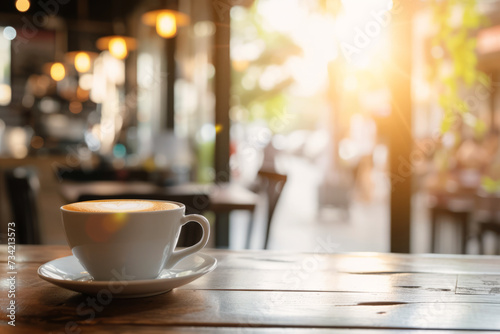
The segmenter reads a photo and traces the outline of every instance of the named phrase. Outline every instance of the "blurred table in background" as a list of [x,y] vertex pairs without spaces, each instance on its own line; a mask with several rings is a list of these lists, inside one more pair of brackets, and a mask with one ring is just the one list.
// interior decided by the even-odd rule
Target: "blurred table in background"
[[[197,195],[207,195],[209,200],[208,210],[216,213],[216,224],[217,222],[217,216],[227,214],[234,210],[245,210],[252,211],[255,209],[258,199],[258,195],[238,184],[234,183],[205,184],[189,183],[171,186],[159,186],[150,182],[136,181],[99,181],[85,182],[63,181],[60,185],[60,193],[64,200],[68,203],[79,201],[85,196],[93,195],[101,197],[108,197],[138,194],[142,197],[147,196],[151,196],[158,197],[162,196]],[[215,239],[216,247],[223,248],[228,248],[228,244],[229,226],[216,226],[215,231]],[[183,203],[188,207],[198,203]]]

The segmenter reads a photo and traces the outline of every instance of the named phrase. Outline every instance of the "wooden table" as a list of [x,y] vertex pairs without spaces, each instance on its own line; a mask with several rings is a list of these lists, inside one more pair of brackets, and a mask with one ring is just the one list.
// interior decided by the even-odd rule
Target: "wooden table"
[[[362,329],[361,333],[399,333],[447,333],[458,330],[471,331],[500,330],[500,257],[461,255],[406,255],[367,253],[337,254],[296,254],[265,251],[244,251],[204,250],[219,260],[218,267],[212,272],[189,284],[162,295],[139,299],[113,300],[106,306],[96,305],[95,318],[89,321],[88,302],[90,297],[54,286],[38,278],[36,271],[39,265],[55,258],[70,255],[69,248],[62,246],[17,246],[16,251],[16,327],[3,326],[0,332],[24,333],[65,332],[65,325],[81,333],[325,333],[332,329],[347,333],[349,329]],[[2,246],[0,252],[3,276],[0,297],[2,323],[6,325],[6,308],[10,300],[7,294],[7,248]],[[331,252],[334,248],[326,239],[318,241],[318,249]]]
[[216,237],[215,240],[217,247],[226,248],[229,246],[229,227],[227,215],[234,210],[245,210],[253,212],[258,201],[258,195],[238,184],[232,182],[217,184],[201,184],[191,183],[165,187],[156,185],[152,183],[140,181],[103,181],[81,182],[64,181],[60,185],[60,194],[67,203],[76,202],[81,195],[87,195],[116,196],[121,194],[166,195],[177,194],[175,195],[200,194],[208,195],[210,203],[209,210],[215,212],[217,222],[215,232]]

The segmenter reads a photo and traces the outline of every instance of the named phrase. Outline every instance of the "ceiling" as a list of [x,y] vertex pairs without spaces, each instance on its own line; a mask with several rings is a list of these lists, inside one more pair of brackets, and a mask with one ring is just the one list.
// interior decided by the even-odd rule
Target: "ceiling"
[[119,18],[123,18],[133,10],[135,6],[139,1],[135,0],[51,0],[41,1],[31,0],[31,7],[26,13],[19,13],[15,7],[16,0],[2,0],[0,3],[0,15],[12,15],[33,17],[38,13],[42,15],[49,14],[54,14],[59,17],[69,20],[83,19],[93,21],[108,21]]

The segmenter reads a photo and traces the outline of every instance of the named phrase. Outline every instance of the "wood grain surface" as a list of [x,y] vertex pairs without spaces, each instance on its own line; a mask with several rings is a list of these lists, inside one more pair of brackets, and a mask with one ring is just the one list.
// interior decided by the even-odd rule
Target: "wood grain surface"
[[114,299],[107,305],[95,304],[96,298],[57,287],[39,278],[36,272],[40,265],[51,260],[72,254],[65,246],[18,246],[16,250],[17,273],[16,292],[16,328],[8,327],[5,309],[9,301],[7,294],[7,248],[3,245],[0,249],[0,271],[5,273],[1,282],[0,303],[2,310],[0,332],[33,333],[126,333],[131,332],[172,333],[321,333],[333,330],[357,329],[361,333],[388,332],[417,333],[424,329],[426,334],[436,330],[490,331],[500,329],[500,257],[486,256],[460,256],[408,255],[363,253],[337,254],[295,254],[264,251],[237,251],[207,250],[203,251],[219,259],[216,270],[191,283],[162,295],[136,299]]

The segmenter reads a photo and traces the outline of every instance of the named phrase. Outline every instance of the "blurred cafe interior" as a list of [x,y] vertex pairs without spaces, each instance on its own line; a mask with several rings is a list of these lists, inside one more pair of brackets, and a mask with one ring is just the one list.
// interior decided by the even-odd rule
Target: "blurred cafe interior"
[[[59,209],[61,205],[79,200],[105,198],[144,198],[182,200],[191,211],[202,213],[212,222],[211,247],[316,252],[372,251],[378,252],[500,254],[500,1],[494,0],[124,0],[4,0],[0,2],[0,198],[1,241],[5,243],[7,222],[17,222],[19,243],[66,244]],[[186,244],[197,231],[193,226],[184,236]]]

